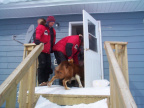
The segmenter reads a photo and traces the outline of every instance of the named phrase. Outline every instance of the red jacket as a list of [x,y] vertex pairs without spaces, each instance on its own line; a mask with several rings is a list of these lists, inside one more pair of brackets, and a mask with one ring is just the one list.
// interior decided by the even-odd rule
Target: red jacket
[[[51,50],[51,41],[50,30],[48,29],[49,28],[42,25],[38,25],[36,29],[36,40],[38,40],[43,43],[44,43],[44,50],[43,48],[42,52],[50,54]],[[53,47],[55,44],[56,36],[56,32],[54,28],[53,29],[54,34],[53,43]]]
[[[78,64],[78,58],[79,48],[81,44],[81,40],[79,39],[79,35],[74,35],[72,36],[68,36],[62,39],[58,42],[57,42],[53,48],[53,51],[57,51],[61,52],[69,59],[73,58],[75,63]],[[68,49],[67,47],[68,45]]]

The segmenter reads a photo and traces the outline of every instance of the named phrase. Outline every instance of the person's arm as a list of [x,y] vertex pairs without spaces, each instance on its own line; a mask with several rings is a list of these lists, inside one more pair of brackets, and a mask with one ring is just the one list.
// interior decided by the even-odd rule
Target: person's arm
[[40,41],[42,34],[43,36],[44,31],[42,27],[44,26],[40,25],[36,28],[36,35],[35,44],[38,45],[42,42]]
[[53,46],[55,45],[56,37],[56,32],[54,28],[53,29],[54,33],[54,37]]
[[75,64],[79,64],[78,55],[80,53],[78,53],[73,56],[74,62]]
[[71,38],[67,41],[66,48],[66,54],[68,57],[68,59],[72,59],[74,55],[78,50],[79,45],[78,47],[78,45],[79,39],[76,35],[76,37],[73,37],[71,40]]

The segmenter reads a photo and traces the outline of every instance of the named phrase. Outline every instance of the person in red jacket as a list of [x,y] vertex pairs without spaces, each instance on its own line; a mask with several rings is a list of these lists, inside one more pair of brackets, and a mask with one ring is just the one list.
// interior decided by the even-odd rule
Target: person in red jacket
[[55,45],[56,36],[56,32],[54,28],[51,26],[53,26],[55,22],[55,18],[53,16],[49,16],[47,19],[46,23],[48,24],[45,25],[39,24],[36,29],[36,34],[35,41],[34,41],[36,45],[41,44],[39,43],[44,43],[44,48],[38,57],[39,64],[38,69],[38,82],[40,86],[48,85],[47,84],[47,80],[48,82],[49,75],[53,73],[53,70],[51,68],[51,58],[50,53],[51,53],[54,51],[52,50],[54,45]]
[[73,59],[74,61],[74,63],[79,64],[78,59],[78,55],[80,51],[80,46],[82,45],[83,41],[83,37],[80,35],[71,35],[73,36],[68,36],[62,39],[58,42],[57,42],[53,48],[54,54],[58,64],[59,64],[63,61]]
[[[78,59],[78,55],[80,51],[80,46],[81,46],[83,42],[83,38],[82,35],[71,35],[73,36],[68,36],[62,39],[54,45],[53,49],[55,57],[57,61],[57,64],[60,64],[62,61],[69,60],[73,59],[74,61],[74,63],[79,64]],[[68,84],[68,86],[72,86],[73,84],[74,83],[75,86],[75,82],[72,82],[71,84]],[[62,80],[59,80],[59,84],[62,85]]]

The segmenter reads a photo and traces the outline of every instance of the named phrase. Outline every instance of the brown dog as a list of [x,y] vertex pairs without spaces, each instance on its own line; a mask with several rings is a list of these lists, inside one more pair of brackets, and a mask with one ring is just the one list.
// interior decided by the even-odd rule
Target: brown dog
[[57,79],[63,79],[63,85],[67,91],[69,89],[71,88],[68,88],[66,83],[69,81],[74,80],[76,79],[79,85],[79,87],[83,87],[81,81],[81,80],[84,81],[84,68],[80,66],[73,63],[73,60],[69,61],[64,61],[59,64],[55,69],[55,76],[52,77],[54,78],[50,79],[52,80],[48,82],[48,86],[51,86],[54,80]]

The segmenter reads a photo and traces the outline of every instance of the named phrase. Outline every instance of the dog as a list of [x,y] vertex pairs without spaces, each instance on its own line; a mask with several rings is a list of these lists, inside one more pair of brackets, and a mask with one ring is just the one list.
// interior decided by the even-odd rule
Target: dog
[[[63,79],[63,85],[67,91],[68,90],[71,88],[67,87],[67,82],[73,80],[77,80],[78,83],[80,88],[82,88],[84,85],[84,68],[83,66],[79,66],[79,65],[73,63],[73,60],[69,60],[71,61],[64,61],[59,64],[55,69],[55,76],[53,76],[53,78],[49,81],[47,85],[50,87],[55,79]],[[81,84],[83,83],[83,85]],[[82,83],[81,82],[82,80]]]

